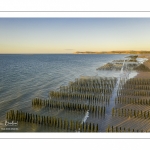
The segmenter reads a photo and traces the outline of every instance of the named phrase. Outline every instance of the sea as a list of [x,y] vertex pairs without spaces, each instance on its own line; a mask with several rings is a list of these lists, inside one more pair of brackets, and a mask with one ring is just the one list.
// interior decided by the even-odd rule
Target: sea
[[124,59],[128,55],[120,54],[63,54],[1,54],[0,57],[0,132],[49,132],[53,131],[55,132],[59,132],[59,130],[52,129],[48,127],[45,127],[34,124],[33,125],[21,123],[15,130],[11,131],[7,129],[5,125],[6,117],[6,112],[10,110],[21,110],[24,112],[35,112],[41,114],[46,114],[54,116],[59,116],[63,115],[67,118],[74,118],[78,120],[82,120],[85,114],[82,114],[74,112],[70,113],[64,112],[58,112],[58,110],[46,110],[40,111],[42,110],[32,108],[32,99],[37,98],[45,99],[49,99],[49,95],[50,91],[58,90],[60,86],[67,86],[70,81],[75,81],[75,79],[84,76],[90,76],[113,77],[118,77],[120,72],[116,71],[110,73],[109,71],[100,71],[96,69],[105,64],[114,60]]

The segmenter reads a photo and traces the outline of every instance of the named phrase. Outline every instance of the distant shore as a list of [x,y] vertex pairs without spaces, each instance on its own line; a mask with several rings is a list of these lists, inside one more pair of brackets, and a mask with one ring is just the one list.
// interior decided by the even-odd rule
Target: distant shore
[[99,52],[85,51],[86,52],[78,51],[73,54],[150,54],[150,51],[136,51],[132,50],[128,51],[129,50],[125,51],[104,51],[106,52],[103,51]]

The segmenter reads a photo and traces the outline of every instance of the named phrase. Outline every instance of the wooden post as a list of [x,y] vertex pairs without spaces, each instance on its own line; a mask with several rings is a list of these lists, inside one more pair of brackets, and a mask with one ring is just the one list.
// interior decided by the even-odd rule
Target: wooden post
[[83,126],[80,122],[80,132],[84,131],[83,130]]
[[111,131],[113,132],[113,127],[112,125]]
[[124,127],[124,131],[125,133],[125,129]]
[[118,132],[118,127],[116,127],[116,132]]
[[96,132],[98,132],[98,123],[96,127]]

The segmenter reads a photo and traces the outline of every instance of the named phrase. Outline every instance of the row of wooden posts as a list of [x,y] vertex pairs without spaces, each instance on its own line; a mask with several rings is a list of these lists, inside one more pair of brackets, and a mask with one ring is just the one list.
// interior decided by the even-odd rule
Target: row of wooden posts
[[101,115],[105,115],[105,106],[89,105],[85,104],[81,104],[66,102],[61,102],[50,100],[34,99],[32,101],[32,106],[47,106],[51,108],[67,109],[71,110],[82,111],[86,111],[88,110],[93,113],[95,112],[99,112]]
[[150,98],[144,98],[144,99],[133,97],[134,98],[129,97],[131,98],[127,97],[118,97],[115,99],[115,103],[124,104],[131,104],[144,105],[149,105],[150,107]]
[[104,66],[106,65],[102,66],[96,70],[111,70],[120,71],[121,70],[121,66],[115,66],[113,67],[109,66]]
[[68,85],[73,86],[75,85],[80,86],[86,86],[91,87],[92,86],[97,87],[95,86],[101,87],[101,85],[115,85],[115,84],[117,80],[115,79],[109,80],[111,79],[107,80],[101,80],[97,81],[91,80],[82,80],[80,79],[74,82],[70,82],[70,84]]
[[41,116],[36,114],[21,112],[23,111],[19,111],[9,110],[11,111],[7,112],[6,118],[7,120],[22,121],[26,122],[39,124],[44,125],[50,126],[58,128],[67,130],[71,131],[75,132],[73,131],[88,132],[98,132],[98,124],[90,123],[82,123],[78,121],[74,121],[65,119],[63,120],[64,119],[48,116]]
[[150,88],[149,84],[150,86],[150,77],[149,79],[145,79],[131,78],[133,79],[123,80],[121,79],[119,86],[119,89],[123,89],[127,88],[128,89],[133,89],[131,90],[136,89],[143,90],[141,89],[145,90],[149,90]]
[[119,83],[118,89],[123,89],[121,88],[125,85],[126,81],[127,80],[121,79]]
[[68,86],[76,86],[81,87],[85,87],[92,88],[90,87],[95,88],[99,88],[106,87],[110,86],[108,87],[113,88],[115,86],[116,82],[111,83],[107,82],[108,83],[101,83],[97,84],[91,83],[84,83],[80,84],[74,83],[73,85],[73,83]]
[[132,128],[133,129],[122,127],[115,126],[117,127],[110,126],[112,127],[108,126],[106,130],[106,132],[148,132],[143,130],[144,129],[140,130],[136,129]]
[[124,78],[120,78],[120,85],[124,85],[122,84],[126,83],[127,80]]
[[92,99],[71,99],[65,98],[67,99],[62,98],[64,99],[58,98],[53,98],[55,97],[51,98],[51,100],[63,102],[67,102],[80,103],[87,103],[87,102],[92,105],[96,105],[103,104],[103,105],[107,104],[105,105],[109,104],[110,100],[110,96],[101,96],[98,98],[99,97],[95,97]]
[[101,99],[95,99],[97,98],[93,99],[81,99],[83,100],[79,99],[63,99],[53,98],[49,99],[50,101],[65,102],[73,103],[82,104],[87,104],[88,103],[90,105],[109,105],[110,101],[110,96],[104,96],[106,97],[101,97]]
[[125,109],[121,108],[123,109],[119,108],[113,108],[112,111],[112,116],[127,117],[131,117],[145,119],[150,119],[150,111],[135,110],[131,109]]
[[143,90],[150,90],[150,85],[138,85],[130,84],[126,84],[121,88],[124,89],[130,89]]
[[122,96],[120,95],[124,96],[128,95],[133,96],[150,96],[150,91],[140,90],[133,90],[135,91],[128,89],[130,90],[119,90],[117,91],[117,95],[118,95]]
[[60,92],[67,93],[73,92],[86,93],[104,93],[108,94],[112,93],[112,87],[109,86],[105,88],[101,87],[94,87],[96,88],[92,87],[91,88],[87,87],[84,87],[72,86],[70,87],[63,87],[65,88],[60,87]]
[[69,100],[74,99],[86,100],[84,99],[89,100],[95,100],[99,101],[105,99],[105,100],[109,98],[111,95],[112,94],[103,95],[105,94],[87,94],[89,93],[85,94],[83,94],[79,93],[81,94],[73,93],[64,93],[56,91],[52,91],[50,92],[50,96],[51,98],[62,99],[71,99]]
[[110,96],[103,96],[105,97],[101,97],[101,99],[97,99],[95,98],[94,100],[90,99],[89,102],[89,104],[94,104],[99,105],[97,104],[103,103],[103,106],[105,102],[105,104],[109,104],[110,100]]
[[59,88],[66,89],[69,87],[70,89],[70,87],[77,88],[99,88],[103,89],[101,88],[107,89],[105,88],[110,89],[114,88],[114,87],[116,83],[116,82],[113,84],[103,84],[105,83],[99,84],[93,84],[95,85],[90,84],[86,84],[82,85],[83,86],[73,83],[75,84],[71,83],[73,84],[69,84],[69,86],[62,86]]
[[95,88],[107,88],[105,87],[113,88],[116,83],[116,80],[115,82],[112,82],[108,83],[110,82],[103,83],[105,82],[99,83],[86,83],[82,84],[84,83],[80,84],[79,84],[75,82],[70,83],[69,86],[70,87],[75,87],[75,86],[79,87],[83,87],[84,88],[85,87],[92,88],[90,87]]
[[113,82],[117,80],[116,77],[82,77],[80,78],[76,78],[75,81],[77,83],[96,83],[109,82]]
[[150,78],[146,79],[134,78],[130,79],[125,83],[129,84],[140,85],[150,85]]

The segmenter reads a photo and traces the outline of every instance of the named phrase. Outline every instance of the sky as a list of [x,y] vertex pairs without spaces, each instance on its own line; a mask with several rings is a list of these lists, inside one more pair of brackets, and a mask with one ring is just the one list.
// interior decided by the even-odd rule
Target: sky
[[92,51],[96,52],[101,51],[110,51],[117,50],[115,51],[128,50],[150,50],[150,18],[0,18],[0,54],[10,54],[21,53],[19,54],[30,53],[73,53],[77,51]]

